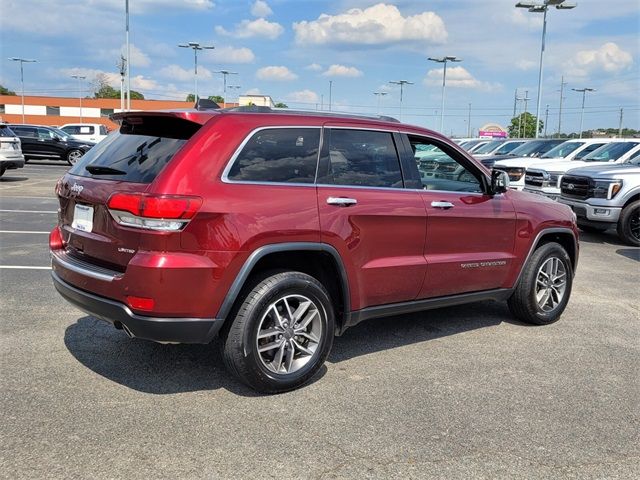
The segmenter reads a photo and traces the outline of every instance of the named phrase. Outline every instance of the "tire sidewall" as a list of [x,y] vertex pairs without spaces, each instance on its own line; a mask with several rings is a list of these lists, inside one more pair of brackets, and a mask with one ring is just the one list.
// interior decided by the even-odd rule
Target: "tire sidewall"
[[630,245],[636,246],[640,246],[640,241],[636,240],[631,233],[631,222],[634,217],[640,215],[640,200],[632,203],[625,208],[622,213],[622,220],[619,231],[619,235],[624,242]]
[[[567,305],[571,294],[573,279],[573,271],[571,261],[566,251],[557,244],[551,243],[543,246],[534,253],[531,269],[528,273],[528,278],[526,279],[528,292],[527,297],[527,305],[530,311],[538,320],[540,324],[549,324],[557,321],[563,312]],[[539,306],[536,297],[536,284],[538,272],[540,268],[546,261],[553,257],[557,258],[562,262],[566,272],[567,283],[562,300],[556,308],[549,312],[543,311]]]
[[[274,286],[265,293],[247,311],[248,319],[243,332],[242,341],[243,355],[251,360],[249,364],[255,376],[271,384],[278,390],[297,387],[312,377],[325,361],[332,345],[334,332],[334,314],[331,302],[327,294],[311,281],[298,277],[284,277]],[[257,350],[256,339],[260,322],[268,306],[277,299],[292,294],[304,295],[313,301],[319,309],[322,325],[322,337],[312,360],[299,370],[290,374],[277,374],[269,370],[263,365]]]
[[[72,166],[76,164],[84,154],[85,153],[80,150],[76,148],[69,150],[67,153],[66,159],[68,164]],[[80,153],[80,156],[74,161],[76,162],[72,162],[71,157],[72,153],[73,153],[76,152]]]

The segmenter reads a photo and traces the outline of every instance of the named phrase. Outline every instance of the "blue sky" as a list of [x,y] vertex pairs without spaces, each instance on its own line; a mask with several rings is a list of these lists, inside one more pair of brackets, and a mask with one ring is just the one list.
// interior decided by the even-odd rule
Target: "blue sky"
[[[464,61],[448,67],[445,133],[463,135],[467,130],[468,106],[471,102],[471,125],[474,130],[488,122],[507,124],[513,113],[514,91],[529,95],[528,110],[535,112],[542,15],[514,8],[515,0],[389,0],[385,2],[351,0],[131,0],[132,88],[141,91],[147,98],[182,99],[193,90],[193,53],[176,45],[193,40],[216,46],[215,50],[200,55],[199,94],[222,94],[222,76],[213,72],[223,69],[239,73],[228,78],[229,85],[241,85],[239,90],[227,90],[229,99],[238,92],[267,94],[296,108],[329,107],[329,81],[333,81],[332,109],[375,113],[378,107],[375,92],[381,92],[381,113],[399,117],[399,90],[388,81],[404,79],[415,83],[404,88],[403,121],[433,128],[439,127],[441,66],[426,59],[433,56],[456,55]],[[549,133],[557,130],[561,76],[567,81],[562,131],[578,131],[581,96],[570,88],[592,87],[598,90],[587,97],[584,128],[617,127],[620,108],[624,108],[624,126],[640,129],[640,53],[639,40],[640,11],[637,0],[580,0],[574,10],[549,10],[541,118],[549,104]],[[79,86],[69,75],[87,75],[85,89],[102,72],[117,88],[119,81],[116,65],[124,42],[124,0],[2,0],[4,14],[0,20],[2,52],[0,83],[16,91],[20,89],[18,64],[6,59],[15,56],[38,59],[38,63],[24,66],[26,94],[76,96]]]

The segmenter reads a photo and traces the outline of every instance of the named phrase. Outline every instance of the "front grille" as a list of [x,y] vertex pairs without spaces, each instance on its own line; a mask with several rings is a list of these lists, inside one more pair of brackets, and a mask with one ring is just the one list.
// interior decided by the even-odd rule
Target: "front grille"
[[525,175],[525,186],[536,187],[542,187],[544,180],[544,173],[537,171],[527,171]]
[[590,197],[592,189],[589,178],[577,176],[565,175],[561,181],[561,192],[564,197],[579,199],[585,199]]

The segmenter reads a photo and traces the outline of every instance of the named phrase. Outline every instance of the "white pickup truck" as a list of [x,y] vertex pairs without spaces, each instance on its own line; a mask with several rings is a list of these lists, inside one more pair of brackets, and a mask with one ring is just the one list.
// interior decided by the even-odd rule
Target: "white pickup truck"
[[604,165],[613,163],[618,164],[626,163],[633,158],[640,149],[640,139],[616,139],[601,147],[579,160],[574,160],[570,162],[562,161],[553,161],[538,163],[526,170],[524,191],[544,195],[555,200],[560,196],[560,186],[563,175],[571,169],[587,166]]
[[67,124],[59,128],[66,133],[79,140],[88,141],[95,143],[97,143],[106,137],[109,132],[106,126],[101,124],[81,123],[83,124]]

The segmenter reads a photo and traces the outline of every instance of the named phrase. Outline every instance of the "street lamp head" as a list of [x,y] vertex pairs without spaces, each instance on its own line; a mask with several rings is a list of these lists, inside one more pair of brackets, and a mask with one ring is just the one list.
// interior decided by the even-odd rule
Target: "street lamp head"
[[545,5],[554,5],[556,6],[561,4],[566,0],[546,0],[544,1]]
[[563,3],[562,4],[558,4],[555,8],[559,10],[568,9],[572,9],[576,7],[578,5],[575,3]]
[[526,9],[532,8],[538,6],[545,6],[535,2],[521,1],[514,5],[518,8],[528,8]]
[[446,56],[445,59],[452,62],[460,62],[463,60],[455,56]]
[[34,63],[38,61],[34,59],[28,59],[17,57],[10,57],[9,60],[13,61],[17,61],[25,63]]
[[547,6],[543,5],[537,5],[528,9],[529,12],[536,13],[543,13],[547,10]]

